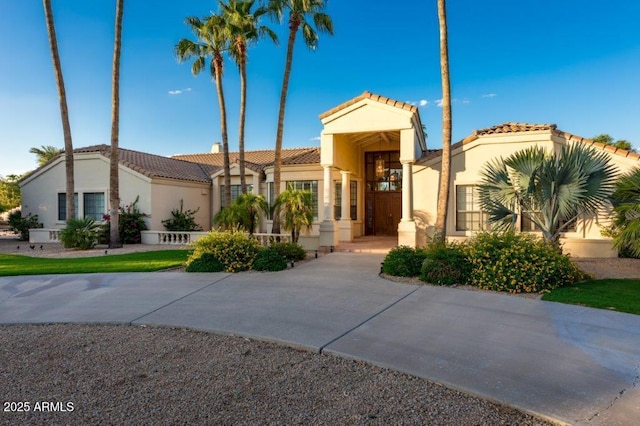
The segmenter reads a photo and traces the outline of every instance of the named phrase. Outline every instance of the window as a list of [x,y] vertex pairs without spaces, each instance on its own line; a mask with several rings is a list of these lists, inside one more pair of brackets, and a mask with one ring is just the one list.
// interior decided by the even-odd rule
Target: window
[[[357,220],[357,181],[350,181],[350,220]],[[334,218],[338,221],[341,217],[342,195],[342,183],[339,181],[335,181],[335,195]]]
[[[377,151],[375,152],[365,152],[365,159],[366,191],[400,191],[402,188],[402,174],[403,170],[400,161],[400,151]],[[377,169],[378,163],[382,168]]]
[[487,215],[480,210],[479,194],[476,186],[470,185],[460,185],[456,187],[456,231],[475,231],[487,229]]
[[[66,206],[66,193],[58,193],[58,221],[67,221]],[[76,217],[78,217],[78,194],[74,192],[74,206],[76,214]]]
[[[241,185],[231,185],[231,202],[235,201],[242,193],[241,189]],[[220,192],[221,208],[225,208],[225,199],[224,195],[225,191],[225,185],[220,185]],[[249,184],[248,183],[247,188],[248,193],[253,191],[253,185]]]
[[83,193],[84,215],[85,218],[90,218],[96,221],[102,221],[105,210],[105,198],[103,192],[97,192],[93,193]]
[[314,219],[318,218],[318,180],[305,180],[303,181],[287,181],[286,184],[287,189],[292,188],[295,190],[299,190],[310,191],[312,194],[313,211]]

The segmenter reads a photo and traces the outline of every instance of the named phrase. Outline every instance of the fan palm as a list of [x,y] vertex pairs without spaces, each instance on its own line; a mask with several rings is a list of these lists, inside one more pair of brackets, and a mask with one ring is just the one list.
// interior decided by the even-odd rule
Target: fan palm
[[284,229],[292,231],[291,232],[293,242],[297,243],[302,229],[311,229],[313,222],[313,195],[311,191],[295,190],[292,187],[281,193],[276,200],[274,208],[276,213],[273,218],[282,216]]
[[242,194],[247,194],[247,188],[245,172],[245,163],[244,134],[245,128],[247,83],[246,76],[247,53],[248,45],[267,35],[277,43],[277,35],[269,28],[259,24],[259,19],[267,13],[268,9],[264,7],[259,7],[254,10],[255,0],[229,0],[228,3],[220,2],[221,14],[225,20],[230,42],[229,53],[238,66],[240,74],[241,96],[240,106],[238,142],[241,190]]
[[598,210],[606,204],[613,190],[615,175],[614,166],[610,164],[608,154],[602,151],[598,152],[581,144],[564,145],[559,153],[547,154],[542,147],[531,147],[517,152],[506,158],[489,162],[481,172],[482,181],[479,187],[480,203],[482,208],[488,215],[488,220],[495,230],[514,229],[518,216],[524,212],[542,233],[544,239],[552,245],[559,248],[559,235],[575,222],[580,215],[596,215]]
[[629,251],[630,254],[636,257],[640,257],[640,168],[638,168],[624,175],[617,181],[615,191],[612,196],[612,202],[614,206],[613,219],[615,247],[622,251]]
[[180,40],[175,47],[176,56],[179,62],[194,59],[191,70],[193,75],[199,74],[206,66],[207,58],[210,58],[209,70],[212,77],[215,81],[220,112],[220,123],[223,148],[223,160],[225,187],[225,205],[231,205],[231,185],[229,151],[227,128],[226,107],[222,82],[224,60],[223,52],[228,49],[229,43],[225,20],[220,15],[212,14],[203,21],[196,17],[188,17],[185,21],[195,35],[197,40],[193,41],[185,38]]
[[39,148],[33,147],[28,151],[37,156],[37,160],[38,166],[42,166],[52,159],[65,151],[65,150],[53,146],[47,145],[49,146],[42,146]]
[[[273,16],[280,22],[283,18],[285,11],[289,13],[288,23],[289,27],[289,34],[287,47],[286,60],[280,99],[276,140],[274,167],[274,194],[276,199],[280,193],[282,156],[282,146],[284,126],[285,108],[292,62],[294,47],[298,30],[302,28],[302,33],[305,43],[310,50],[316,50],[318,43],[318,32],[333,35],[333,24],[330,16],[323,12],[326,2],[322,0],[269,0],[268,6]],[[280,233],[280,224],[278,216],[274,216],[272,234]]]
[[58,48],[53,15],[51,4],[51,0],[43,0],[46,22],[55,78],[58,91],[65,150],[66,197],[66,212],[67,218],[75,218],[74,187],[74,163],[73,146],[65,88]]

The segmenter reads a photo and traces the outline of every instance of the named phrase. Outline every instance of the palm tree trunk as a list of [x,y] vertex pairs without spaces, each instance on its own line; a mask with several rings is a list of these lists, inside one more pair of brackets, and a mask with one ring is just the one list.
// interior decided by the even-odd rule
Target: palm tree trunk
[[43,0],[45,12],[46,22],[54,71],[58,91],[64,139],[65,153],[66,185],[66,214],[67,219],[75,218],[74,187],[74,160],[72,138],[69,120],[69,116],[66,97],[66,94],[59,56],[55,29],[51,4],[51,0]]
[[245,126],[246,104],[246,56],[246,52],[242,52],[243,57],[240,61],[240,73],[241,95],[239,122],[239,162],[240,174],[241,190],[242,194],[247,194],[247,188],[245,172],[245,153],[244,140]]
[[450,79],[449,68],[448,45],[448,41],[445,0],[437,0],[440,35],[440,54],[441,70],[442,90],[443,94],[442,101],[442,121],[443,125],[442,154],[440,181],[440,187],[438,197],[435,237],[437,241],[444,241],[446,237],[446,227],[448,208],[451,154],[450,155],[452,127],[451,106]]
[[224,194],[225,204],[228,207],[231,203],[231,184],[230,169],[229,150],[226,113],[226,105],[223,91],[222,80],[222,65],[223,59],[221,54],[217,53],[214,58],[214,68],[217,94],[219,103],[222,140],[223,148],[223,160],[224,174],[225,190]]
[[119,190],[119,88],[120,66],[122,25],[124,0],[117,0],[116,7],[115,36],[113,62],[112,87],[112,116],[111,139],[110,168],[110,233],[109,248],[115,248],[122,247],[119,232],[119,207],[120,203]]
[[[291,24],[287,49],[286,61],[280,100],[275,152],[274,171],[274,198],[277,198],[280,193],[282,158],[282,144],[286,101],[292,62],[293,53],[298,26]],[[280,217],[276,214],[273,218],[272,234],[280,234]]]

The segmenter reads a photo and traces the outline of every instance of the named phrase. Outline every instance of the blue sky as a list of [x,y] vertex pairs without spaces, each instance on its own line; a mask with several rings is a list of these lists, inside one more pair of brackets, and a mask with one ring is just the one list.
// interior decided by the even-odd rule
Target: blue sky
[[[453,142],[479,129],[510,121],[557,124],[562,130],[585,137],[606,133],[640,147],[640,34],[636,29],[640,14],[640,1],[614,0],[605,3],[588,0],[543,0],[523,2],[500,0],[484,2],[466,1],[449,2],[448,16],[453,106]],[[428,148],[441,147],[441,111],[436,102],[441,98],[438,25],[435,1],[413,0],[375,3],[369,0],[329,0],[327,10],[334,20],[335,37],[321,36],[318,50],[312,53],[299,41],[295,53],[287,107],[284,147],[317,146],[321,127],[318,115],[366,90],[398,100],[419,104],[421,117],[428,130]],[[213,82],[207,75],[192,77],[189,64],[177,64],[172,49],[180,38],[192,36],[183,22],[186,15],[204,16],[218,7],[214,1],[194,0],[171,1],[126,0],[122,50],[120,147],[164,155],[210,151],[211,144],[220,139],[219,115]],[[63,146],[59,108],[41,1],[0,1],[0,175],[20,174],[36,168],[35,157],[28,150],[43,145]],[[115,1],[52,0],[71,119],[74,147],[110,142],[111,70]],[[248,70],[247,149],[273,149],[275,138],[278,105],[286,48],[286,26],[265,22],[279,32],[281,42],[278,47],[265,40],[251,49]],[[239,80],[236,66],[227,61],[224,83],[228,109],[230,149],[237,149],[237,121],[239,105]]]

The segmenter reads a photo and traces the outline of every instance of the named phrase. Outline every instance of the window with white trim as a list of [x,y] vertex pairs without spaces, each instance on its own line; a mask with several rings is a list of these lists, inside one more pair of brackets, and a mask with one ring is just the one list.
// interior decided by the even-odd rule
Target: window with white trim
[[300,181],[286,181],[286,189],[292,188],[295,190],[311,191],[312,195],[313,210],[314,220],[318,219],[318,180],[302,180]]
[[479,194],[477,186],[473,185],[456,185],[456,231],[476,231],[483,230],[488,228],[487,223],[488,215],[480,209]]
[[[66,193],[58,193],[58,221],[67,221],[66,202]],[[74,208],[76,213],[76,217],[78,217],[78,194],[74,192]]]
[[83,207],[84,213],[83,217],[92,219],[96,221],[102,221],[105,213],[105,196],[104,192],[89,192],[87,193],[83,193]]
[[[231,202],[233,202],[242,194],[241,185],[230,185],[231,193]],[[220,203],[222,209],[226,206],[224,194],[225,194],[225,185],[220,185],[220,198],[221,202]],[[247,186],[247,192],[253,192],[253,185],[249,184]]]

